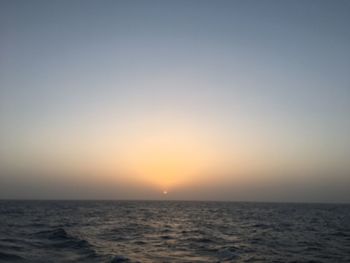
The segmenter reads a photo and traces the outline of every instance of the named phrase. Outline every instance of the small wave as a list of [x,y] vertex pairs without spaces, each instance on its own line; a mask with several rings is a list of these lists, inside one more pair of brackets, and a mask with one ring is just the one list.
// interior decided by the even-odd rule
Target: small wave
[[254,228],[266,229],[270,228],[270,225],[265,224],[261,223],[256,223],[258,224],[254,224],[253,227]]
[[70,234],[63,228],[56,228],[56,229],[45,231],[41,231],[36,233],[37,238],[38,237],[45,238],[51,241],[49,245],[54,248],[71,249],[77,250],[80,254],[83,254],[89,257],[89,258],[98,257],[97,253],[95,251],[87,240],[81,238]]
[[111,263],[118,263],[131,262],[129,258],[119,255],[117,255],[113,257],[111,261]]
[[44,231],[42,231],[35,233],[36,236],[45,237],[51,240],[56,240],[65,239],[69,238],[69,236],[65,229],[61,228],[56,228],[56,229]]
[[0,243],[0,249],[8,249],[17,250],[15,251],[23,250],[23,247],[17,245],[11,244],[4,244]]
[[138,245],[145,245],[146,243],[146,242],[141,240],[137,240],[133,242],[133,244]]
[[164,235],[160,237],[163,239],[166,240],[172,239],[172,237],[168,235]]
[[23,260],[23,258],[17,255],[8,253],[0,252],[0,260],[12,261],[17,260]]
[[218,253],[218,257],[219,255],[220,260],[227,261],[231,261],[236,259],[240,256],[236,253],[238,252],[234,249],[227,248],[222,250],[221,249]]
[[40,236],[56,242],[55,245],[59,246],[61,245],[65,247],[69,246],[76,248],[89,247],[90,245],[88,241],[72,235],[68,233],[65,229],[61,228],[57,228],[57,229],[46,231],[42,231],[35,234],[38,236]]
[[212,239],[203,237],[200,237],[196,238],[190,238],[189,241],[201,243],[212,243],[216,242]]
[[341,231],[336,231],[338,232],[335,232],[331,235],[338,237],[346,237],[350,236],[346,233]]

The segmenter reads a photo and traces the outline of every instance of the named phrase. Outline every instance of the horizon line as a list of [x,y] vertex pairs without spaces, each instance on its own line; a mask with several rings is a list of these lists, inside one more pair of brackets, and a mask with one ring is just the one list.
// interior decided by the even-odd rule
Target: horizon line
[[87,199],[83,198],[79,199],[52,199],[48,198],[42,199],[37,199],[5,198],[0,198],[0,202],[12,201],[19,202],[58,202],[56,201],[65,202],[199,202],[204,203],[208,202],[219,203],[239,203],[262,204],[296,204],[305,205],[309,204],[314,205],[350,205],[350,202],[343,202],[321,201],[323,202],[315,201],[316,202],[310,201],[265,201],[229,200],[198,200],[192,199],[194,200],[176,199]]

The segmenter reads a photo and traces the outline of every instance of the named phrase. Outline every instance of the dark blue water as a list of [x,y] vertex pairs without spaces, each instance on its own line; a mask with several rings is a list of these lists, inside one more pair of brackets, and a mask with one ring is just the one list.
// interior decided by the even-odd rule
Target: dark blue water
[[350,262],[350,205],[294,204],[231,203],[221,202],[195,202],[119,201],[0,201],[0,262],[333,262]]

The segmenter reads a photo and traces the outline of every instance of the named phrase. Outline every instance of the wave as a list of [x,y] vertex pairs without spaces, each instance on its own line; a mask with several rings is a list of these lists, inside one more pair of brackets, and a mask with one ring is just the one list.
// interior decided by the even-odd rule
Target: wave
[[12,261],[23,260],[23,258],[18,255],[8,253],[0,252],[0,260],[8,261]]
[[66,249],[71,249],[90,258],[95,258],[99,256],[88,241],[82,238],[73,235],[68,233],[64,228],[54,228],[56,229],[45,231],[36,232],[34,236],[46,239],[49,241],[46,245],[51,246],[52,248],[61,249],[59,248]]
[[223,261],[229,261],[236,260],[239,256],[238,251],[237,253],[236,249],[230,248],[224,248],[226,249],[219,250],[218,253],[218,257]]
[[110,263],[124,263],[131,262],[129,258],[119,255],[117,255],[113,257]]
[[208,237],[209,238],[203,237],[190,237],[186,239],[187,242],[200,243],[214,243],[217,241],[213,239],[212,239]]
[[56,228],[56,229],[45,231],[41,231],[34,234],[38,237],[45,238],[49,240],[54,241],[53,245],[58,246],[68,247],[79,248],[90,247],[90,245],[88,241],[72,235],[67,232],[64,228]]

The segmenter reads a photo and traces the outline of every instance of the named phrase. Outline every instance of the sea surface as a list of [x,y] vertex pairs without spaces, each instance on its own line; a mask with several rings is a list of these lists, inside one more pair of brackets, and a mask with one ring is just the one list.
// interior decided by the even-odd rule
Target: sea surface
[[0,201],[0,262],[333,262],[350,262],[350,205],[310,204],[237,203],[233,202],[190,202],[168,201]]

